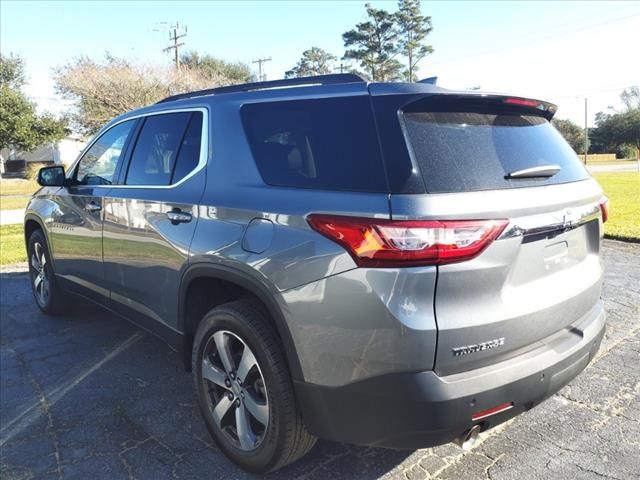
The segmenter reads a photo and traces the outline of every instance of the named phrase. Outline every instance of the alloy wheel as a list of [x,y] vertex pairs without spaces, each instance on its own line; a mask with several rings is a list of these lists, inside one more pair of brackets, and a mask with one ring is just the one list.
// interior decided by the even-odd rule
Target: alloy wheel
[[47,305],[50,293],[50,286],[46,266],[47,261],[45,251],[41,243],[35,242],[33,245],[33,250],[31,256],[30,263],[32,274],[32,280],[36,299],[41,306]]
[[235,447],[245,451],[255,450],[261,443],[265,435],[269,422],[269,407],[264,378],[255,356],[251,349],[238,335],[226,330],[218,330],[210,337],[204,349],[201,368],[206,399],[216,425],[225,436]]

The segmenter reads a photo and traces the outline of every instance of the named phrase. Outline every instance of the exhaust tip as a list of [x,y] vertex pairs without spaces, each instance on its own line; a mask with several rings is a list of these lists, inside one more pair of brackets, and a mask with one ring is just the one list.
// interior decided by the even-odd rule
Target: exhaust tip
[[469,451],[473,446],[476,442],[481,429],[480,425],[475,425],[460,436],[453,441],[465,451]]

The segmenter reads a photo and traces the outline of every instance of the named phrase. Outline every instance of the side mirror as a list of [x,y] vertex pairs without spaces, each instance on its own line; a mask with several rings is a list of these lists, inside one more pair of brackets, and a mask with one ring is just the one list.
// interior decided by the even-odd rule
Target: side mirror
[[47,186],[64,186],[66,182],[65,173],[64,167],[60,166],[51,166],[49,167],[45,167],[40,169],[38,173],[37,181],[39,185],[46,187]]

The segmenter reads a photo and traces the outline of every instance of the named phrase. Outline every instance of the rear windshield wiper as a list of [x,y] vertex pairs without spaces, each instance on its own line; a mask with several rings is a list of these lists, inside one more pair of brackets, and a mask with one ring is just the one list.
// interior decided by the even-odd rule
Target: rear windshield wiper
[[561,169],[561,167],[557,165],[543,165],[541,166],[532,167],[519,170],[509,173],[504,177],[507,179],[518,178],[522,178],[551,177],[558,173]]

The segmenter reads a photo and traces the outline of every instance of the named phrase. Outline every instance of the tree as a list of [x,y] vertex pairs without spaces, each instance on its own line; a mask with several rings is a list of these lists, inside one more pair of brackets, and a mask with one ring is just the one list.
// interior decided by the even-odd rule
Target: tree
[[24,63],[21,58],[14,56],[4,56],[0,54],[0,149],[9,148],[14,148],[19,151],[26,152],[34,150],[42,144],[58,141],[68,133],[65,119],[59,120],[49,114],[37,115],[34,104],[22,93],[21,88],[25,82]]
[[628,89],[623,90],[620,96],[623,103],[627,109],[640,109],[640,87],[636,86],[633,86]]
[[433,52],[432,46],[424,44],[425,37],[433,30],[431,17],[422,15],[420,7],[420,0],[400,0],[398,3],[398,11],[396,14],[396,20],[398,25],[399,35],[398,47],[400,52],[407,58],[407,68],[404,74],[407,81],[412,82],[416,80],[416,74],[418,69],[417,64],[426,56]]
[[312,76],[328,74],[332,72],[332,65],[336,58],[335,56],[318,47],[311,47],[311,48],[303,52],[301,58],[293,68],[285,73],[285,78]]
[[569,119],[553,119],[552,122],[553,125],[576,152],[580,154],[584,154],[584,142],[585,138],[583,129]]
[[190,51],[181,55],[180,61],[183,68],[189,69],[193,72],[213,81],[219,80],[222,77],[226,78],[229,84],[245,83],[250,81],[252,76],[251,69],[247,64],[240,62],[230,62],[220,59],[208,54],[200,54],[194,51]]
[[15,89],[20,89],[26,82],[24,70],[24,62],[22,58],[13,55],[3,56],[0,53],[0,86],[4,87],[4,86]]
[[385,81],[396,80],[400,78],[402,65],[395,57],[398,53],[397,43],[398,39],[398,34],[395,15],[384,10],[374,8],[369,4],[365,5],[368,20],[357,24],[355,29],[346,32],[342,35],[345,47],[347,47],[343,58],[359,61],[361,66],[370,76],[371,80],[378,81]]
[[610,148],[615,149],[626,144],[634,145],[639,159],[640,157],[640,108],[631,108],[624,112],[608,115],[601,112],[596,116],[596,121],[598,138]]
[[125,112],[154,103],[170,95],[229,84],[233,82],[221,72],[209,71],[204,75],[201,70],[189,68],[178,71],[172,67],[163,67],[133,64],[125,60],[107,54],[104,62],[97,62],[86,57],[81,57],[56,69],[54,75],[57,91],[67,98],[74,100],[76,108],[72,118],[77,129],[86,133],[93,133],[111,119]]

